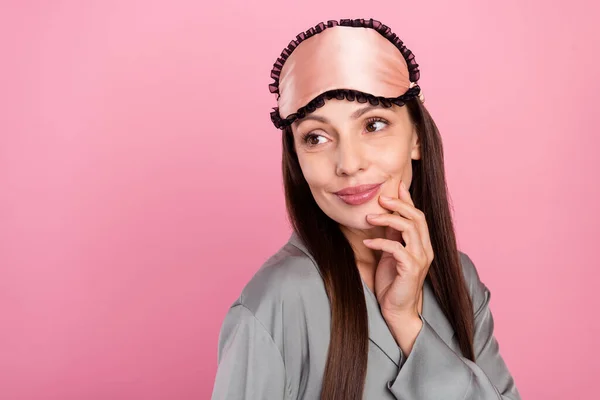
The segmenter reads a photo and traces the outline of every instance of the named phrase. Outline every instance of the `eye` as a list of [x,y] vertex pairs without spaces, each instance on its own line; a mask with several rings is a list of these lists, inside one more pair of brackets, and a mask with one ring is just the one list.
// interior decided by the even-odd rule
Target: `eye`
[[325,143],[327,139],[324,136],[312,133],[307,133],[309,134],[305,134],[302,138],[302,142],[308,145],[309,146],[316,146],[320,144]]
[[381,130],[390,124],[384,119],[376,117],[373,117],[368,119],[366,125],[366,130],[369,132],[375,132]]

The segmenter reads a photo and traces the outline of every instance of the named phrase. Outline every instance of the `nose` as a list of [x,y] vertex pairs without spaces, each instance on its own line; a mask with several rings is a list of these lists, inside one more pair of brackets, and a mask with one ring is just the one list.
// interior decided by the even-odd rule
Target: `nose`
[[365,169],[367,165],[364,149],[361,147],[360,143],[350,140],[341,140],[338,145],[336,153],[337,158],[336,167],[336,174],[340,176],[347,175],[353,175],[360,171]]

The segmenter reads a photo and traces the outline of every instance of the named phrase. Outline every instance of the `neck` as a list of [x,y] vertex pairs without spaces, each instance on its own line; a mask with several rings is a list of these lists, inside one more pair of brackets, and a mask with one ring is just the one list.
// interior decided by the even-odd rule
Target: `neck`
[[357,267],[362,278],[371,291],[374,292],[375,271],[381,255],[381,251],[375,251],[365,246],[362,240],[367,239],[380,238],[385,237],[385,227],[379,227],[379,226],[364,230],[348,228],[344,226],[340,226],[341,231],[346,237],[354,251],[356,260]]

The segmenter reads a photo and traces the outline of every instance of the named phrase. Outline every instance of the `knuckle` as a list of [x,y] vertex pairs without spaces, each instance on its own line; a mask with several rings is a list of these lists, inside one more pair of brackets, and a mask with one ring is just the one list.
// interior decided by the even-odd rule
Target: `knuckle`
[[401,254],[404,249],[401,243],[397,242],[395,242],[394,247],[395,252]]

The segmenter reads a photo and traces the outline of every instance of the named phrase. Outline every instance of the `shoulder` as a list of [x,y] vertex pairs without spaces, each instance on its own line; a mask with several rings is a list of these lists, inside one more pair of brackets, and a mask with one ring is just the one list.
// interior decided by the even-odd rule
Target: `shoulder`
[[459,256],[462,267],[463,274],[467,288],[472,300],[475,313],[477,313],[481,307],[489,301],[490,293],[486,285],[481,281],[479,273],[475,264],[469,255],[459,250]]
[[235,302],[233,306],[241,305],[254,315],[261,322],[267,326],[275,320],[281,319],[281,314],[287,313],[299,316],[312,307],[321,306],[327,301],[324,285],[317,267],[306,251],[288,241],[264,262],[244,287],[239,297]]

